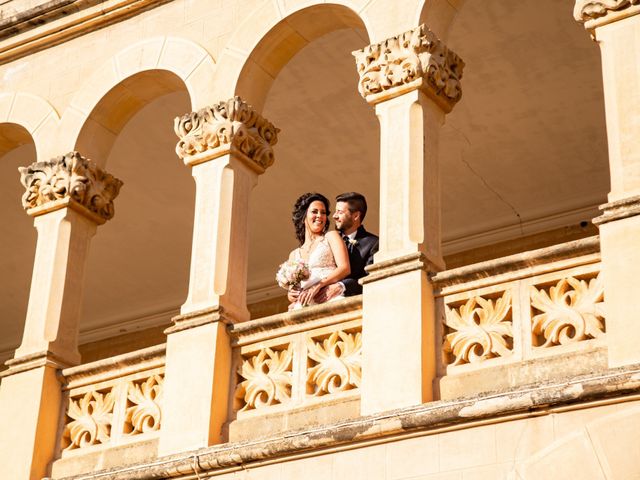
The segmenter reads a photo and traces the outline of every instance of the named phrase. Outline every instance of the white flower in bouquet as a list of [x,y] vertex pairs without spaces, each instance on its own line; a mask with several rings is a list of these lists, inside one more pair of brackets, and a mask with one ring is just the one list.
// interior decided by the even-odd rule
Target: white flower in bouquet
[[276,280],[279,286],[285,289],[289,289],[290,287],[297,288],[301,288],[301,283],[305,280],[309,279],[310,275],[310,269],[306,262],[299,260],[289,260],[280,265],[279,269],[276,275]]

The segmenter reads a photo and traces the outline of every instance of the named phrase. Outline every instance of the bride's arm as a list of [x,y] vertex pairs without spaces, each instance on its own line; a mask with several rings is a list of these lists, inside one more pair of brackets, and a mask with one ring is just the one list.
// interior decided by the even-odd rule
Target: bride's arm
[[[300,292],[299,290],[296,290],[289,288],[287,292],[287,297],[289,301],[292,304],[299,300],[298,299]],[[290,253],[288,260],[291,261],[291,260],[295,260],[296,254],[297,249],[293,249]]]
[[326,234],[326,237],[332,252],[337,267],[321,282],[321,287],[323,287],[337,282],[348,276],[350,273],[350,264],[346,246],[340,235],[337,231],[331,231]]

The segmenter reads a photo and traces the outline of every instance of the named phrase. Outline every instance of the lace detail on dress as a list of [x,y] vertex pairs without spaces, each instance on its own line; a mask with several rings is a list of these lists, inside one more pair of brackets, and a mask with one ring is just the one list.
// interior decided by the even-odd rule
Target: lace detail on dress
[[[311,272],[311,278],[315,277],[321,279],[330,274],[337,266],[328,241],[325,236],[317,245],[310,254],[307,262]],[[298,259],[302,259],[300,248],[296,250]]]

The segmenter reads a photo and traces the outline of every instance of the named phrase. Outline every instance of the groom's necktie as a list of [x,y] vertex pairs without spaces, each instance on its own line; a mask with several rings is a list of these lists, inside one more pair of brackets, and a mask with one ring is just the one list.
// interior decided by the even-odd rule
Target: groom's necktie
[[346,246],[349,253],[351,253],[353,250],[354,244],[349,237],[350,236],[341,233],[342,238]]

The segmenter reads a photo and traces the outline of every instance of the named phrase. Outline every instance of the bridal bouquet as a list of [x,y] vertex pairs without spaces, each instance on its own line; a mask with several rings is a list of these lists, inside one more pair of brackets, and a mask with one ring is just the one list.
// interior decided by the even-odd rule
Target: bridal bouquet
[[279,286],[285,289],[289,289],[290,287],[301,288],[302,282],[310,278],[310,270],[308,264],[301,260],[289,260],[280,265],[279,269],[276,275],[276,280]]

